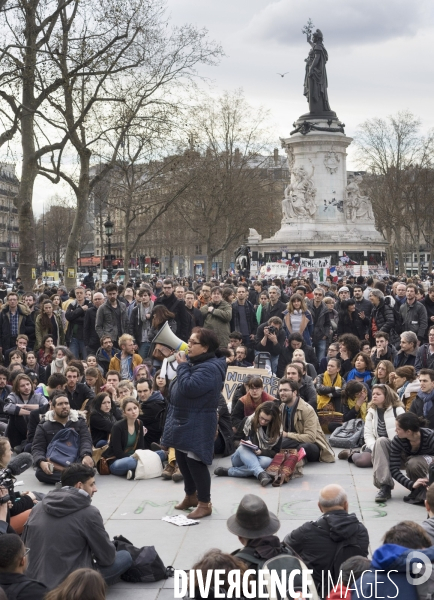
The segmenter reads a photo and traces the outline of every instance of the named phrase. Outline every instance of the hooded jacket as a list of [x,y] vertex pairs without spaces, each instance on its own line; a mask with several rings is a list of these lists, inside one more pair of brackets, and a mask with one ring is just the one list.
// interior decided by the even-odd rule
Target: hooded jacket
[[[369,536],[366,527],[359,521],[354,513],[349,514],[343,509],[331,510],[323,515],[316,521],[307,522],[286,536],[284,542],[292,548],[313,571],[313,578],[317,586],[321,584],[321,578],[322,572],[326,573],[330,569],[330,565],[334,558],[340,542],[353,540],[361,549],[360,555],[367,557],[369,549]],[[345,555],[344,548],[342,562],[350,557]]]
[[212,352],[197,356],[194,361],[179,364],[176,377],[171,387],[166,420],[161,443],[165,446],[185,451],[190,451],[197,455],[201,461],[208,465],[212,464],[214,448],[214,440],[217,427],[217,411],[221,392],[225,378],[227,367],[225,358],[216,358]]
[[80,568],[93,568],[92,555],[100,567],[113,565],[116,554],[116,550],[105,530],[101,514],[98,509],[91,504],[92,499],[85,491],[72,487],[64,487],[58,490],[50,491],[32,510],[23,533],[23,541],[31,550],[26,576],[36,579],[52,589],[61,583],[70,573]]
[[376,589],[382,598],[393,598],[397,600],[428,600],[432,597],[434,590],[434,574],[422,585],[414,585],[408,581],[407,575],[412,572],[411,564],[421,562],[419,554],[425,555],[430,563],[434,560],[434,548],[423,549],[417,550],[416,556],[409,557],[413,550],[394,544],[385,544],[374,552],[370,571],[365,571],[363,575],[356,583],[352,588],[351,598],[359,598],[372,599],[376,598]]

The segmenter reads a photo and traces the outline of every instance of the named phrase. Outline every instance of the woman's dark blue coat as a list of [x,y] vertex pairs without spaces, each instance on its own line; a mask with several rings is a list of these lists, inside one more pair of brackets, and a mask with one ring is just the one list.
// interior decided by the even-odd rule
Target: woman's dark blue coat
[[164,446],[195,453],[204,464],[212,464],[214,449],[214,440],[217,427],[217,413],[219,398],[223,385],[227,368],[225,357],[217,358],[210,354],[208,359],[206,354],[195,357],[195,362],[182,363],[178,365],[176,378],[171,386],[165,425],[161,443]]

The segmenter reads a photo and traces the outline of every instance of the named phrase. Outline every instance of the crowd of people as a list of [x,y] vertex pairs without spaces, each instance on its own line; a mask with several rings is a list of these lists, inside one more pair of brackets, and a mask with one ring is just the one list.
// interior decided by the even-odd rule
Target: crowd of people
[[[56,487],[45,495],[29,492],[19,494],[1,487],[0,524],[0,589],[27,583],[16,598],[63,598],[74,569],[81,569],[95,591],[117,580],[131,565],[131,555],[116,549],[106,532],[99,511],[92,504],[96,472],[133,480],[138,466],[137,450],[150,450],[160,457],[163,479],[184,483],[185,497],[175,508],[188,511],[187,518],[201,519],[212,514],[210,467],[215,456],[230,456],[231,467],[216,467],[214,476],[256,479],[263,488],[275,480],[268,468],[281,449],[303,453],[297,469],[308,469],[311,462],[334,463],[336,457],[327,435],[353,419],[361,419],[365,428],[357,446],[340,451],[337,457],[361,468],[372,468],[377,503],[390,500],[395,481],[409,490],[405,502],[433,507],[434,453],[434,287],[425,288],[420,279],[350,277],[318,283],[299,277],[249,281],[242,277],[205,281],[191,279],[139,281],[122,285],[112,281],[98,287],[91,272],[73,291],[39,286],[27,293],[19,286],[5,295],[0,313],[0,468],[6,468],[13,454],[31,453],[37,480]],[[345,492],[338,486],[328,486],[320,495],[321,520],[292,531],[283,542],[313,571],[316,589],[320,571],[331,566],[317,555],[321,536],[327,538],[334,561],[367,557],[369,538],[366,530],[349,511]],[[269,533],[241,534],[241,526],[232,525],[244,548],[241,559],[248,566],[245,552],[273,557],[283,552],[280,540],[269,540],[278,529],[277,522],[261,504],[264,518],[275,522]],[[228,406],[222,394],[227,368],[264,366],[280,380],[274,396],[265,391],[262,377],[253,371],[237,387]],[[175,352],[164,344],[163,327],[187,345],[187,352]],[[340,539],[353,539],[346,550],[335,556]],[[169,378],[166,358],[175,359],[176,375]],[[248,493],[246,503],[253,512],[260,498]],[[233,559],[214,556],[203,561],[230,564]],[[424,537],[415,524],[409,526],[409,536]],[[60,559],[63,545],[68,544],[68,560]],[[419,546],[400,544],[407,548],[427,548],[426,539]],[[100,580],[87,572],[96,567]],[[398,544],[392,533],[386,544]],[[426,530],[434,531],[430,515]],[[64,535],[57,536],[60,521]]]

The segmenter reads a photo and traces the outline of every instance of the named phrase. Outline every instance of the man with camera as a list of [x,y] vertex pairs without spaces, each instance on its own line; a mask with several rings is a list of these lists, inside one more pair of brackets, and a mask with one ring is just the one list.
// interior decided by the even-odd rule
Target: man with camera
[[275,316],[268,319],[268,321],[259,326],[256,335],[254,348],[255,350],[255,356],[261,352],[269,352],[271,359],[271,366],[273,374],[277,372],[278,359],[283,349],[286,337],[285,333],[282,327],[283,322],[280,318]]

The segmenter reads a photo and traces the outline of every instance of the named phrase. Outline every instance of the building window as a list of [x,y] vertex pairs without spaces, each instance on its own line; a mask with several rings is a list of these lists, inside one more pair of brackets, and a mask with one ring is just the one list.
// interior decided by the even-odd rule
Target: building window
[[200,255],[202,254],[202,246],[200,245],[195,245],[195,254]]

